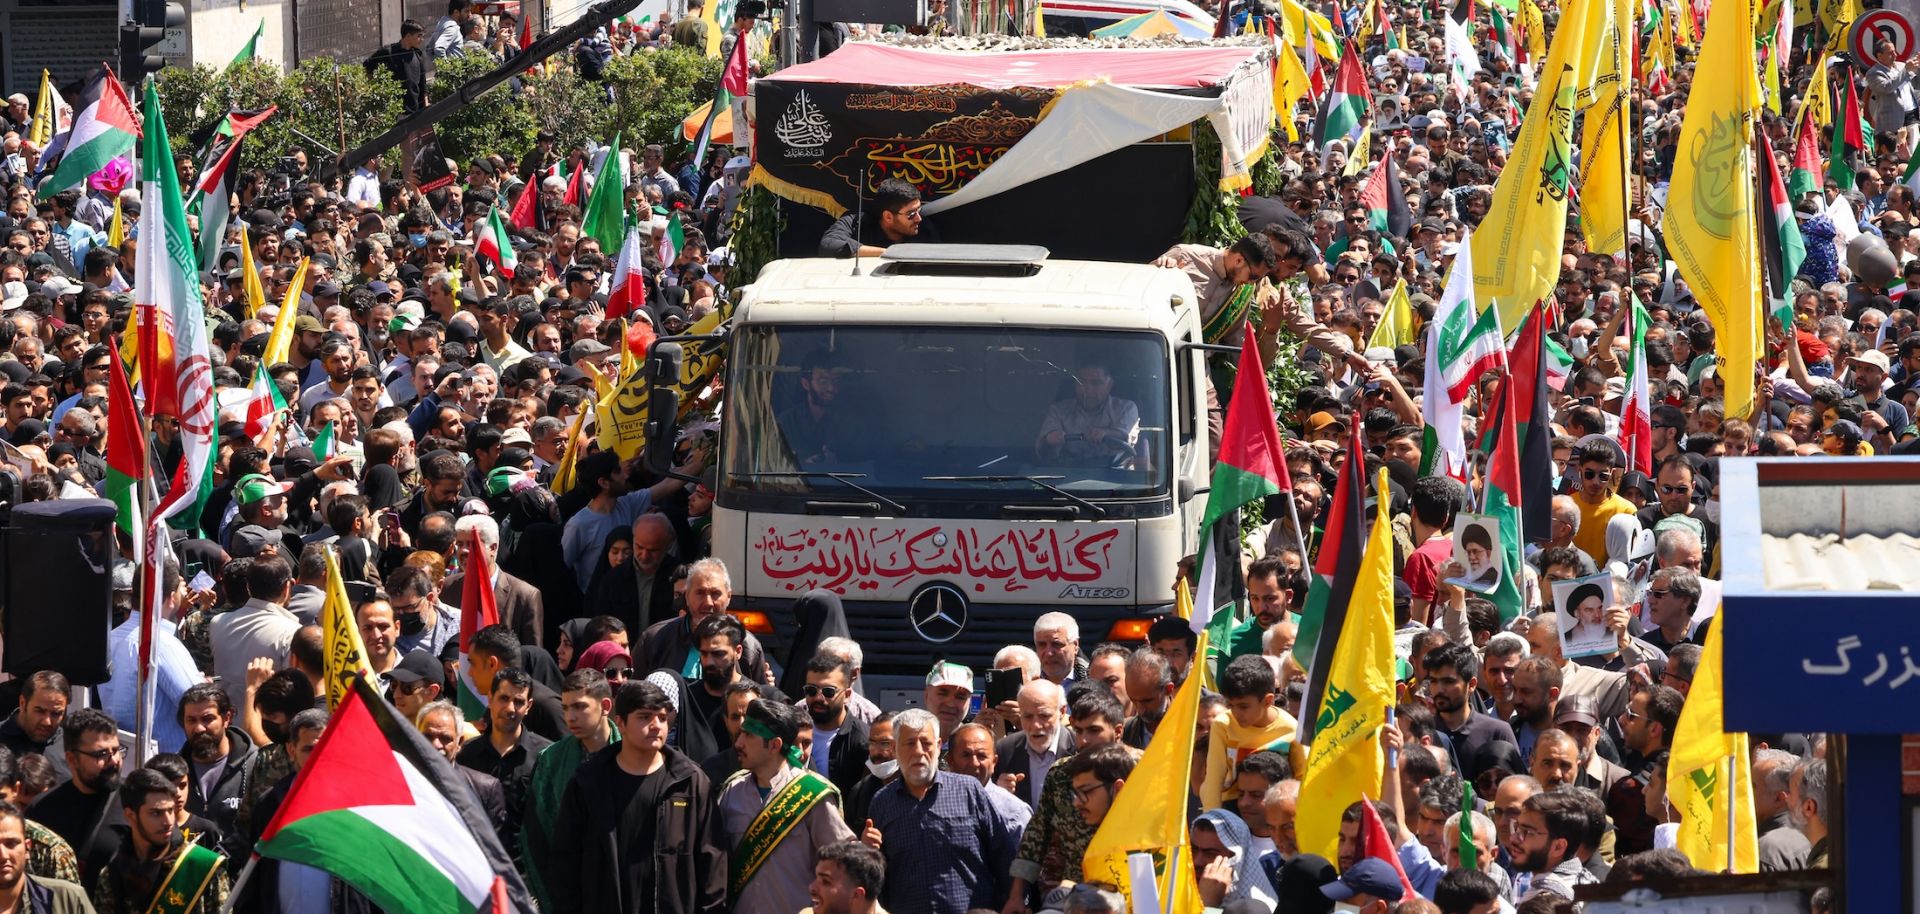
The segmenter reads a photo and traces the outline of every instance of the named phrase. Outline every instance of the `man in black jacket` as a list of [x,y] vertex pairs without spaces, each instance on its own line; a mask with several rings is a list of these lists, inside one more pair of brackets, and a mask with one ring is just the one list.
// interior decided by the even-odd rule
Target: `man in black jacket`
[[806,669],[806,683],[802,688],[802,702],[813,724],[813,746],[808,766],[825,776],[844,794],[850,792],[866,774],[867,748],[867,726],[849,712],[847,706],[851,691],[851,669],[840,657],[828,654],[818,654],[810,660]]
[[426,105],[426,60],[424,51],[425,29],[417,20],[407,19],[402,23],[400,41],[381,48],[365,61],[364,66],[370,76],[379,68],[383,68],[402,85],[404,92],[403,104],[405,113],[413,114]]
[[854,212],[849,212],[829,227],[822,237],[819,252],[822,257],[851,258],[856,256],[877,257],[891,244],[909,242],[939,242],[938,234],[921,215],[922,197],[914,185],[899,179],[886,179],[880,183],[873,196]]
[[658,914],[706,914],[723,910],[726,904],[726,852],[722,849],[715,790],[700,769],[684,755],[665,745],[674,710],[667,694],[652,682],[642,681],[625,684],[615,699],[614,720],[623,737],[617,745],[606,747],[583,764],[567,788],[554,827],[554,851],[547,879],[552,895],[552,910],[559,914],[650,909]]
[[251,837],[236,825],[238,809],[249,788],[259,752],[241,730],[230,727],[233,711],[231,701],[225,689],[217,683],[202,683],[189,688],[181,697],[179,719],[187,738],[180,752],[189,762],[188,811],[212,821],[221,832],[221,850],[234,859],[242,859],[252,851]]
[[[523,668],[522,646],[514,632],[505,625],[495,624],[481,628],[470,641],[468,653],[473,684],[480,694],[492,694],[494,675],[505,668]],[[530,691],[530,705],[525,712],[524,725],[527,730],[549,741],[556,741],[566,736],[564,713],[558,694],[551,688],[534,679]],[[457,642],[450,642],[450,649],[457,650]]]

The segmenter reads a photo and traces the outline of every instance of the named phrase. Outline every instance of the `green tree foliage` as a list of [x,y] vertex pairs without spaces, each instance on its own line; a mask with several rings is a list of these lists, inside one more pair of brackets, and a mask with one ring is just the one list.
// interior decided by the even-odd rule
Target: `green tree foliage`
[[210,127],[230,110],[255,110],[274,103],[279,112],[259,128],[242,149],[242,168],[269,168],[281,157],[304,148],[315,165],[330,161],[344,138],[347,148],[367,141],[388,129],[403,113],[401,88],[384,70],[370,77],[359,63],[319,58],[307,60],[285,75],[277,66],[255,59],[223,72],[204,66],[190,68],[170,67],[160,72],[157,85],[169,129],[169,138],[176,151],[193,152],[190,137]]
[[[532,146],[540,124],[526,90],[509,82],[471,100],[435,126],[436,133],[445,154],[461,164],[490,151],[515,161]],[[461,86],[495,68],[496,62],[490,57],[474,55],[441,60],[428,88],[429,99],[438,100],[453,95]]]

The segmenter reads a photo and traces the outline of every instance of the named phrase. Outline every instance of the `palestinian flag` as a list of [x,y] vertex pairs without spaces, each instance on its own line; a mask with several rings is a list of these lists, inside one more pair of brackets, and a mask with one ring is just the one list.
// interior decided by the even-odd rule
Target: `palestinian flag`
[[500,274],[509,280],[513,279],[517,263],[517,257],[505,224],[496,205],[489,210],[488,220],[480,225],[475,242],[475,255],[492,263]]
[[1504,365],[1507,355],[1498,322],[1498,309],[1488,308],[1476,317],[1474,310],[1470,238],[1462,238],[1442,298],[1427,329],[1429,357],[1425,361],[1423,416],[1425,426],[1422,475],[1442,474],[1465,480],[1469,471],[1463,421],[1466,402],[1476,381],[1488,371]]
[[1365,74],[1361,66],[1360,53],[1349,44],[1342,55],[1331,90],[1327,95],[1320,140],[1323,147],[1334,140],[1347,139],[1355,135],[1365,121],[1370,107],[1370,95]]
[[1620,443],[1628,458],[1628,470],[1652,475],[1652,430],[1650,422],[1650,389],[1646,363],[1645,342],[1646,329],[1650,321],[1649,315],[1635,296],[1632,301],[1630,362],[1627,372],[1626,394],[1621,405]]
[[126,373],[120,369],[120,355],[117,339],[109,334],[108,345],[114,361],[109,373],[109,427],[114,433],[109,436],[105,485],[106,496],[117,506],[116,522],[135,542],[135,561],[139,561],[143,530],[140,523],[142,503],[139,484],[150,475],[146,439],[139,421],[138,411]]
[[471,678],[471,666],[468,653],[474,635],[482,628],[500,623],[491,562],[484,548],[469,548],[466,552],[466,566],[463,581],[459,643],[460,661],[458,666],[457,703],[468,720],[481,719],[487,707],[487,696],[481,693]]
[[234,111],[223,117],[208,135],[192,138],[202,149],[198,177],[187,205],[189,209],[198,208],[200,230],[199,241],[199,264],[202,270],[215,270],[231,218],[231,199],[236,188],[240,145],[246,135],[276,113],[276,105],[258,111]]
[[140,115],[134,110],[119,81],[104,62],[88,79],[71,129],[59,143],[61,156],[56,169],[40,184],[39,197],[46,200],[63,190],[82,188],[88,177],[104,168],[115,157],[131,155],[142,132]]
[[1219,454],[1212,471],[1209,495],[1203,515],[1201,542],[1206,545],[1225,533],[1231,555],[1215,554],[1221,550],[1203,548],[1200,552],[1196,601],[1191,623],[1196,632],[1208,629],[1210,649],[1229,650],[1234,629],[1246,622],[1243,601],[1234,600],[1232,612],[1213,613],[1220,602],[1216,596],[1222,565],[1227,565],[1230,575],[1239,569],[1237,510],[1250,503],[1292,489],[1284,451],[1274,416],[1272,399],[1251,324],[1243,326],[1243,343],[1233,390],[1224,421]]
[[637,228],[629,232],[619,252],[616,266],[611,277],[608,298],[605,307],[605,318],[609,320],[622,318],[631,312],[645,307],[647,296],[643,264],[644,244],[642,232]]
[[1512,384],[1512,421],[1519,426],[1518,488],[1507,490],[1509,498],[1518,493],[1526,542],[1544,542],[1551,538],[1551,514],[1552,482],[1550,406],[1547,363],[1554,358],[1546,352],[1545,326],[1549,322],[1540,304],[1536,303],[1524,322],[1509,355]]
[[745,97],[748,92],[750,71],[749,66],[749,42],[746,35],[741,35],[736,41],[723,69],[723,73],[707,115],[694,141],[693,165],[696,170],[703,168],[716,121],[722,111],[730,111],[734,99]]
[[[1527,386],[1516,373],[1509,371],[1499,382],[1488,425],[1491,444],[1482,495],[1481,513],[1497,517],[1505,572],[1496,589],[1486,597],[1498,607],[1503,624],[1525,611],[1524,598],[1516,576],[1522,567],[1522,493],[1521,455],[1517,444],[1518,419],[1526,414],[1517,409],[1515,390]],[[1542,465],[1550,470],[1550,464],[1543,459]],[[1550,500],[1543,500],[1542,504],[1550,508]]]
[[1794,327],[1791,283],[1806,257],[1806,246],[1796,221],[1793,206],[1781,177],[1776,158],[1769,148],[1759,157],[1759,202],[1760,232],[1766,276],[1771,298],[1771,310],[1788,330]]
[[1832,133],[1829,161],[1830,176],[1844,190],[1856,189],[1856,172],[1849,158],[1849,151],[1864,155],[1872,149],[1872,130],[1864,118],[1851,68],[1847,74],[1843,109]]
[[150,79],[145,93],[146,120],[139,159],[142,181],[142,199],[149,202],[142,212],[139,236],[145,256],[138,258],[133,296],[140,323],[142,378],[148,415],[170,415],[179,419],[182,456],[166,498],[156,507],[152,522],[177,517],[174,523],[191,530],[212,489],[212,468],[218,454],[214,439],[218,407],[211,380],[208,330],[181,190],[173,163],[158,93]]
[[1383,156],[1380,165],[1375,169],[1360,193],[1359,201],[1368,207],[1370,223],[1376,230],[1397,238],[1405,238],[1411,232],[1413,224],[1412,215],[1390,153]]
[[1349,436],[1348,449],[1324,524],[1324,531],[1314,563],[1307,601],[1299,617],[1293,658],[1309,672],[1295,743],[1312,744],[1312,730],[1326,686],[1328,663],[1315,663],[1315,657],[1332,659],[1339,634],[1345,625],[1348,606],[1354,597],[1354,581],[1359,577],[1368,531],[1364,510],[1369,491],[1365,474],[1366,454],[1363,426],[1356,422]]
[[[385,910],[425,914],[470,914],[533,911],[532,903],[511,859],[462,775],[362,677],[354,677],[352,689],[330,718],[326,730],[254,849],[263,857],[320,868],[352,886]],[[496,907],[495,898],[504,884],[507,907]]]
[[[1790,199],[1798,199],[1809,193],[1817,192],[1823,187],[1824,176],[1821,156],[1814,126],[1803,120],[1796,138],[1791,168],[1786,187]],[[1912,176],[1913,170],[1910,163],[1908,174]]]
[[562,202],[571,206],[581,206],[586,200],[586,196],[583,190],[584,174],[587,159],[583,156],[570,177]]

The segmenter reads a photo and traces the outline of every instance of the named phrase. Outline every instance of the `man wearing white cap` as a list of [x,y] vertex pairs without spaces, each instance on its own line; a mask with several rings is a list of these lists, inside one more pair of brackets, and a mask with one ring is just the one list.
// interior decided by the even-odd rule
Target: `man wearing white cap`
[[973,690],[974,677],[971,668],[960,664],[942,661],[934,664],[925,680],[924,706],[939,722],[941,744],[967,719]]

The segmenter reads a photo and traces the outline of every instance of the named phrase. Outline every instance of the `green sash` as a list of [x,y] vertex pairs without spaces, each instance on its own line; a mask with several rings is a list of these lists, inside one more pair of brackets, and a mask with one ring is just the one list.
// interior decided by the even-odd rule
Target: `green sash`
[[824,799],[837,795],[837,790],[831,782],[812,770],[802,769],[800,774],[772,796],[743,834],[730,859],[729,898],[736,901],[741,892],[788,834]]
[[1240,329],[1246,320],[1255,298],[1258,284],[1248,283],[1239,285],[1230,297],[1213,316],[1205,321],[1202,329],[1204,341],[1210,344],[1238,344]]
[[225,856],[194,843],[188,842],[182,846],[171,870],[147,909],[146,914],[185,914],[194,908],[219,868],[226,860]]

